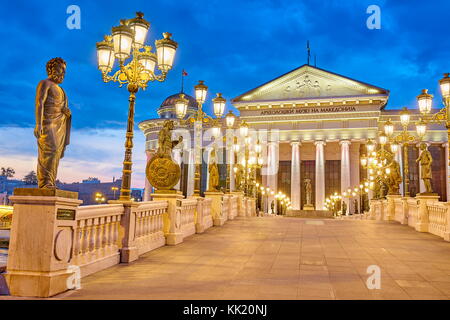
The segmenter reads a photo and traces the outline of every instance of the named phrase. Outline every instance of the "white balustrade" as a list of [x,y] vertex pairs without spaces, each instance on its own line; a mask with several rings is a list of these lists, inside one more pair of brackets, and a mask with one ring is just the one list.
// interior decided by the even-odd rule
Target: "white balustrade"
[[135,216],[135,245],[137,246],[139,255],[165,245],[165,239],[163,229],[163,216],[167,211],[168,205],[167,201],[150,201],[140,203],[139,206],[133,208],[133,213]]
[[182,206],[177,206],[177,217],[180,217],[180,228],[184,238],[193,234],[195,234],[196,230],[195,225],[195,218],[197,207],[197,199],[184,199],[180,201]]
[[448,216],[447,211],[447,206],[442,202],[435,202],[433,203],[428,203],[427,205],[429,225],[428,226],[428,232],[443,238],[446,230]]
[[205,230],[213,226],[212,210],[211,209],[212,203],[212,199],[210,198],[204,198],[203,203],[203,212],[202,216],[203,222],[202,220]]
[[109,204],[107,205],[100,205],[82,206],[77,209],[76,218],[75,243],[74,241],[73,262],[71,263],[80,267],[82,277],[119,263],[120,259],[119,246],[119,229],[121,218],[124,212],[124,207],[120,204]]

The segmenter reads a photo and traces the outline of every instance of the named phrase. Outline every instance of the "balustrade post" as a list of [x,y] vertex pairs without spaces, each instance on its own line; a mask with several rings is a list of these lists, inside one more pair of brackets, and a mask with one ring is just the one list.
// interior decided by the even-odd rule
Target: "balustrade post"
[[446,211],[446,215],[445,213],[446,219],[445,230],[443,236],[443,237],[445,241],[450,241],[450,201],[448,201],[443,205],[445,205],[447,210]]
[[163,214],[163,226],[164,234],[166,238],[166,245],[177,245],[183,241],[183,235],[181,231],[181,213],[177,208],[179,204],[178,202],[184,198],[181,192],[178,191],[173,193],[159,193],[157,192],[152,194],[153,200],[163,200],[168,202],[168,207],[166,213]]
[[11,296],[49,297],[68,290],[68,279],[74,274],[69,267],[73,264],[75,237],[77,225],[76,216],[76,211],[82,201],[78,199],[78,193],[60,190],[17,188],[10,198],[14,205],[7,265],[7,270],[5,276]]
[[429,221],[427,203],[434,202],[438,201],[439,197],[440,196],[419,194],[415,197],[418,201],[419,205],[416,224],[415,229],[420,232],[428,232],[428,229]]

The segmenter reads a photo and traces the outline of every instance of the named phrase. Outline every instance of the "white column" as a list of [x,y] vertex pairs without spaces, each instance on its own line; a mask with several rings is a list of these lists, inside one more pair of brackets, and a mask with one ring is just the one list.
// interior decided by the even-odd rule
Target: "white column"
[[[422,175],[420,167],[420,162],[419,165],[419,192],[422,193],[426,192],[426,188],[421,176]],[[421,153],[420,148],[420,144],[422,143],[419,143],[416,145],[419,149],[419,158]],[[429,146],[428,142],[427,144],[426,142],[427,146]]]
[[[268,186],[272,191],[277,192],[278,169],[278,165],[279,149],[278,142],[269,142],[268,145],[268,170],[267,174]],[[274,199],[274,196],[270,195],[269,196],[269,209],[271,204]],[[275,202],[274,210],[276,214],[276,209],[277,207]]]
[[315,210],[324,210],[325,194],[325,164],[324,149],[325,141],[315,141],[316,150],[315,171]]
[[[402,154],[402,147],[400,146],[394,156],[395,156],[395,160],[399,163],[400,167],[400,171],[404,181],[403,173],[403,169]],[[403,181],[400,185],[400,187],[399,191],[402,196],[403,194]]]
[[229,170],[230,171],[226,174],[229,175],[230,183],[230,191],[235,191],[235,176],[233,168],[234,166],[234,160],[233,139],[233,130],[228,128],[226,132],[227,136],[227,140],[226,142],[227,146],[226,151],[227,149],[227,154],[226,158]]
[[[152,189],[152,187],[146,176],[145,181],[144,197],[143,201],[150,201],[150,196]],[[154,151],[152,150],[147,150],[146,153],[147,159],[147,163],[151,160],[154,154]]]
[[[341,193],[346,192],[351,187],[350,166],[350,156],[349,151],[350,141],[346,140],[339,141],[341,148]],[[346,204],[347,210],[347,216],[351,212],[353,212],[353,201],[346,197],[343,197],[343,202],[347,203]]]
[[291,150],[292,154],[291,159],[291,197],[290,197],[292,205],[293,210],[300,210],[300,192],[301,188],[300,165],[300,142],[294,140],[291,144]]
[[447,202],[450,202],[450,173],[449,154],[449,142],[445,143],[444,142],[443,146],[445,149],[445,158],[444,156],[445,162],[446,182],[446,188]]
[[[172,152],[173,160],[179,165],[181,170],[181,162],[182,164],[181,153],[182,152],[181,148],[174,148]],[[180,190],[181,182],[180,180],[175,186],[174,188],[177,190]]]
[[207,147],[207,158],[205,159],[206,165],[207,163],[206,170],[206,186],[205,191],[208,191],[209,189],[209,175],[210,177],[209,170],[209,164],[212,148],[213,147]]
[[187,195],[188,197],[193,195],[194,191],[194,185],[195,165],[195,149],[191,149],[187,152],[189,152],[188,169],[187,188]]

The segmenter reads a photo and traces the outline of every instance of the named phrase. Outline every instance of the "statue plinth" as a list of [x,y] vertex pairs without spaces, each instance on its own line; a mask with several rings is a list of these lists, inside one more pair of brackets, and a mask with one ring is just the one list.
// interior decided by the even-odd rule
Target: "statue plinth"
[[213,225],[216,226],[220,226],[224,224],[227,219],[226,215],[224,215],[222,208],[222,198],[224,194],[221,192],[216,192],[218,191],[212,192],[209,191],[205,192],[205,198],[210,198],[212,199],[211,206],[211,211],[213,219]]
[[163,214],[163,229],[166,240],[166,245],[177,245],[183,241],[183,235],[181,229],[181,216],[180,212],[176,210],[177,204],[179,200],[183,199],[183,194],[179,191],[173,192],[170,190],[159,190],[151,195],[153,200],[158,201],[164,200],[168,202],[167,212]]
[[8,255],[6,278],[11,295],[16,296],[41,297],[49,297],[60,293],[69,290],[69,280],[74,274],[69,267],[72,261],[75,236],[77,207],[83,202],[77,198],[79,193],[55,189],[42,189],[18,188],[10,198],[14,205],[11,232],[10,245]]
[[303,206],[303,210],[309,210],[307,211],[315,210],[315,209],[314,205],[310,204],[304,204]]
[[426,194],[420,194],[416,195],[416,199],[418,200],[418,206],[419,204],[418,210],[416,226],[415,227],[416,231],[423,232],[428,232],[429,220],[428,216],[427,203],[440,201],[439,200],[439,196],[436,194],[433,195],[430,193]]

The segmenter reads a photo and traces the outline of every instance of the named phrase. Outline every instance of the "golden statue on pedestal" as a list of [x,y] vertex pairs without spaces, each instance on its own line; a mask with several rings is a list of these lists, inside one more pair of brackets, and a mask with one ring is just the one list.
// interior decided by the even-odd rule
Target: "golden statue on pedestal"
[[218,186],[219,188],[219,171],[216,158],[216,152],[215,147],[213,147],[210,154],[210,158],[208,167],[209,177],[209,186],[208,191],[211,192],[217,192],[219,191]]
[[390,172],[386,172],[386,178],[385,180],[388,187],[388,195],[396,195],[400,194],[399,191],[400,187],[399,186],[402,181],[400,166],[398,162],[394,159],[394,155],[392,153],[388,152],[387,154],[386,152],[386,160],[388,164],[388,165],[384,168]]
[[426,189],[426,193],[433,193],[432,184],[431,186],[432,173],[431,166],[433,161],[431,153],[428,151],[427,146],[424,142],[420,146],[420,148],[421,152],[419,158],[415,161],[420,163],[420,170],[421,178],[423,181]]
[[71,118],[71,113],[68,107],[68,102],[67,97],[64,91],[59,85],[64,80],[66,69],[66,62],[61,58],[53,58],[47,62],[46,67],[48,78],[39,82],[36,92],[35,106],[36,118],[36,126],[34,130],[34,134],[37,139],[38,149],[38,160],[37,171],[38,187],[42,189],[56,189],[55,183],[60,159],[64,157],[64,151],[70,140]]
[[235,186],[236,190],[241,191],[243,191],[244,179],[243,180],[244,171],[243,166],[240,164],[236,164],[235,167]]
[[173,187],[177,184],[181,176],[181,170],[179,164],[173,161],[172,156],[172,151],[174,147],[183,141],[182,136],[180,136],[178,140],[172,140],[172,131],[174,128],[174,124],[172,120],[166,120],[163,125],[163,128],[159,131],[158,142],[158,148],[154,157],[148,162],[146,170],[146,175],[151,185],[159,191],[163,190],[166,191],[174,191]]

